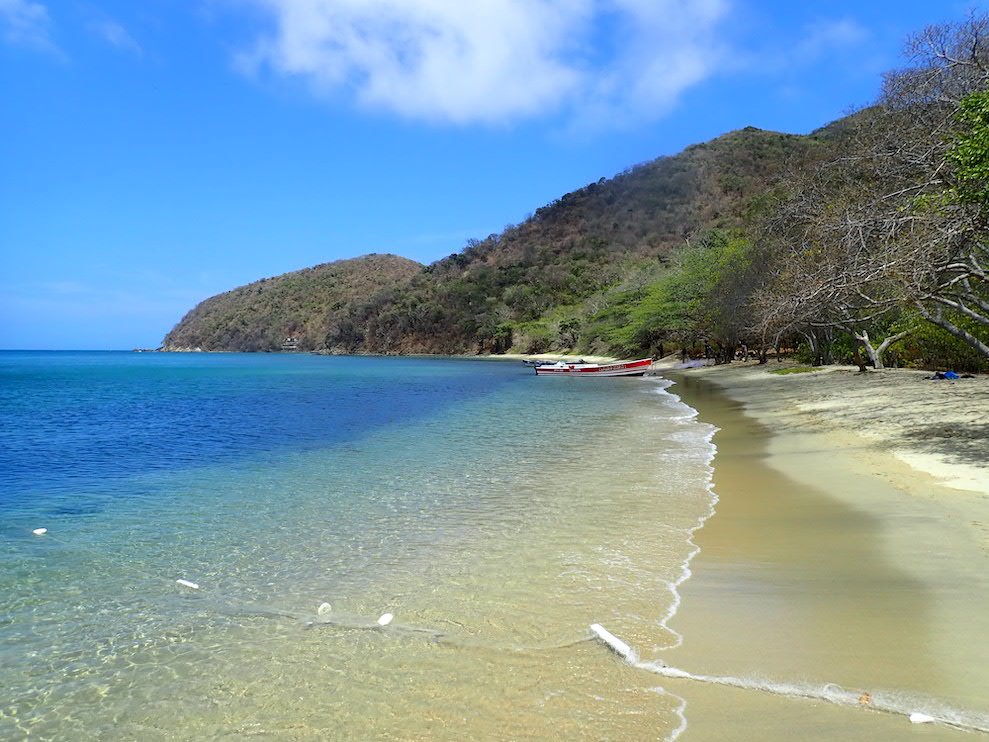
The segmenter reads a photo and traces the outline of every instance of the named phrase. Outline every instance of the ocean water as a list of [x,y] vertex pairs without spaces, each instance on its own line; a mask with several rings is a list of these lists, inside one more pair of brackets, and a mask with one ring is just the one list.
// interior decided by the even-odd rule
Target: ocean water
[[[358,358],[287,355],[2,352],[0,361],[0,738],[78,739],[376,739],[675,738],[685,726],[684,700],[592,639],[588,626],[598,622],[633,645],[647,663],[682,641],[673,620],[695,548],[692,535],[713,512],[711,426],[698,422],[661,379],[540,379],[517,363],[456,359]],[[385,628],[376,622],[386,612],[395,617]]]

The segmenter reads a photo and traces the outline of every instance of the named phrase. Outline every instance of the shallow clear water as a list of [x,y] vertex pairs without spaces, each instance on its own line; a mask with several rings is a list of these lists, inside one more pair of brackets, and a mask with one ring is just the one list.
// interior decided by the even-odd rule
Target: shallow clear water
[[[682,725],[681,702],[589,640],[588,624],[599,621],[649,656],[680,642],[665,624],[677,605],[676,585],[686,577],[693,532],[710,513],[711,427],[701,423],[656,379],[539,379],[516,363],[465,360],[243,355],[0,352],[0,653],[0,737],[176,739],[255,735],[294,739],[339,738],[669,737]],[[386,611],[396,616],[384,631],[374,623]]]

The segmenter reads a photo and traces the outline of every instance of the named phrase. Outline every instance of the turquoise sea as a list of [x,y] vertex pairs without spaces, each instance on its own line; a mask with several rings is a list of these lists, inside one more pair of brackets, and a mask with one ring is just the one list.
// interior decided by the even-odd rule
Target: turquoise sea
[[[0,739],[336,739],[669,738],[684,724],[682,700],[646,677],[631,681],[627,666],[590,637],[589,624],[599,622],[650,656],[681,642],[673,618],[698,528],[711,513],[711,426],[698,422],[661,379],[540,379],[518,363],[489,360],[99,352],[1,352],[0,368]],[[385,628],[376,622],[386,612],[395,616]]]

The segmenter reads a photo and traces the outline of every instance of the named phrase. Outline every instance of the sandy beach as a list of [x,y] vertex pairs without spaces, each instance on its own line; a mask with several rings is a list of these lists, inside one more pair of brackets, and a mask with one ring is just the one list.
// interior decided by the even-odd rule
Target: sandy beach
[[[889,370],[859,374],[856,368],[836,367],[810,373],[776,375],[774,365],[743,364],[664,372],[678,383],[673,389],[707,421],[719,426],[714,487],[720,499],[716,514],[695,539],[701,550],[691,565],[693,577],[682,586],[683,604],[673,623],[685,636],[684,644],[663,657],[670,665],[715,681],[663,681],[687,700],[688,739],[888,739],[950,739],[989,727],[989,473],[986,463],[989,378],[931,381],[925,372]],[[907,716],[923,710],[945,723],[914,725]],[[751,688],[731,687],[735,680]]]

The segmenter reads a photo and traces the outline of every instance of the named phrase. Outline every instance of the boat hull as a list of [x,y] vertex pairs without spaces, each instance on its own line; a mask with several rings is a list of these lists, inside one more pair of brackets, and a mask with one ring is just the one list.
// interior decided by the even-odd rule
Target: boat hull
[[536,375],[551,376],[606,377],[633,376],[641,376],[650,368],[652,363],[651,359],[642,359],[633,361],[624,361],[607,364],[578,364],[561,362],[557,364],[538,366],[534,368]]

